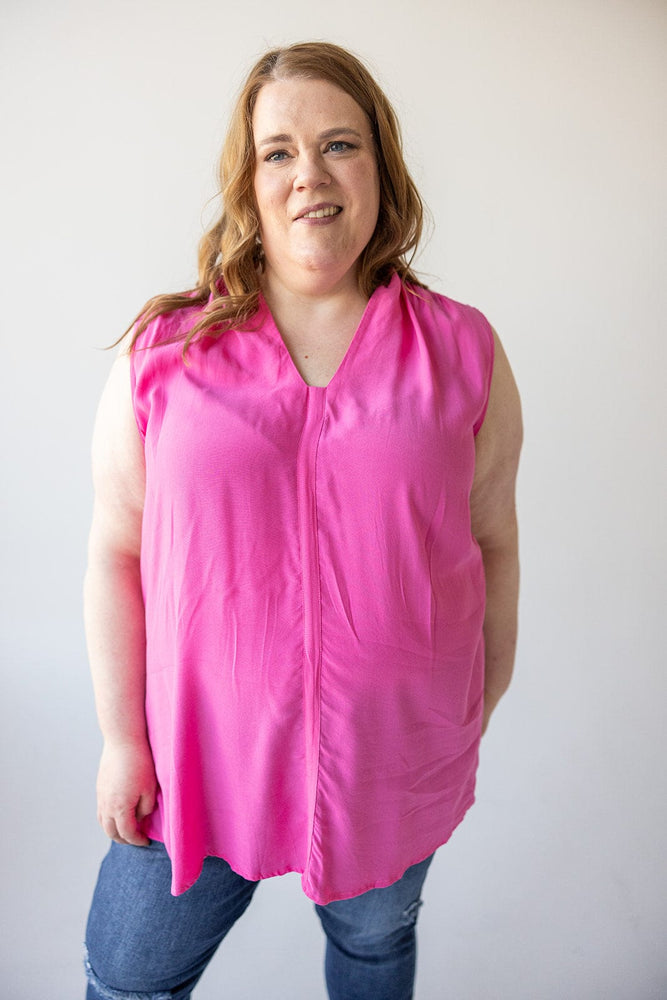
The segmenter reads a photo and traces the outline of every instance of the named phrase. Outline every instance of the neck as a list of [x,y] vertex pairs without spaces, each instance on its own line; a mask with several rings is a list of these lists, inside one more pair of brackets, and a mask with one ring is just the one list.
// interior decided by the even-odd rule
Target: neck
[[306,383],[315,386],[327,386],[339,367],[354,337],[368,300],[360,293],[356,283],[314,294],[287,288],[279,282],[262,280],[262,289],[275,323],[295,366]]
[[308,321],[309,317],[328,318],[334,320],[339,317],[362,313],[367,303],[367,299],[359,289],[355,273],[349,273],[339,282],[333,285],[319,281],[306,281],[299,287],[287,286],[270,268],[262,275],[261,282],[262,292],[279,328]]

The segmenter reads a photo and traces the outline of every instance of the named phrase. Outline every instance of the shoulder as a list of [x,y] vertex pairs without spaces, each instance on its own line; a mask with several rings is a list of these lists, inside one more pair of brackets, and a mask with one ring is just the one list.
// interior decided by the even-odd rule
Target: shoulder
[[424,318],[447,326],[451,330],[478,338],[480,342],[492,351],[494,345],[493,330],[486,316],[476,307],[456,300],[441,293],[413,284],[405,283],[403,287],[406,298],[417,313]]
[[513,516],[515,484],[523,438],[523,426],[520,396],[509,361],[497,334],[493,331],[495,346],[495,358],[486,414],[476,438],[475,457],[475,477],[471,498],[471,504],[476,538],[488,537],[492,538],[502,530],[508,516]]
[[[161,313],[149,320],[145,326],[132,342],[131,353],[138,353],[149,348],[176,345],[182,345],[189,332],[202,316],[204,306],[198,303],[191,305],[187,304],[179,308],[165,313]],[[141,328],[143,319],[141,314],[134,325],[133,330]]]
[[142,505],[144,468],[142,443],[137,430],[130,388],[130,359],[126,350],[121,347],[121,351],[113,363],[98,405],[93,434],[92,449],[93,480],[97,500],[111,510],[125,505],[137,509]]
[[423,287],[407,284],[402,287],[405,307],[421,330],[433,355],[439,357],[444,371],[455,378],[461,389],[465,387],[475,401],[476,411],[473,429],[477,434],[485,415],[494,365],[496,342],[491,324],[479,309]]
[[408,310],[412,313],[422,329],[428,330],[436,337],[449,343],[460,357],[461,361],[481,369],[484,377],[489,377],[493,363],[495,344],[492,326],[484,314],[476,307],[456,300],[427,288],[408,284],[403,284],[403,300]]
[[202,305],[184,307],[165,314],[155,315],[141,330],[141,317],[134,328],[142,331],[126,347],[126,364],[129,390],[137,426],[144,439],[149,419],[156,405],[169,391],[169,386],[179,378],[186,362],[183,352],[185,339],[201,314]]
[[141,330],[136,336],[132,333],[128,349],[132,388],[135,393],[171,371],[176,370],[184,363],[184,343],[188,334],[200,319],[204,308],[201,304],[190,305],[151,318],[142,330],[142,316],[140,316],[132,331]]
[[517,455],[522,443],[522,421],[520,397],[512,369],[506,353],[496,331],[492,329],[494,344],[494,364],[489,396],[488,413],[480,434],[478,444],[483,446],[489,438],[497,444],[500,439],[504,444],[504,450]]

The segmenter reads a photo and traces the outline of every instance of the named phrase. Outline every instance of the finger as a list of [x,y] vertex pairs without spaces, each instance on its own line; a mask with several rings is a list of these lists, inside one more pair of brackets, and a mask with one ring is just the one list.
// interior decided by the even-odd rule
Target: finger
[[114,818],[115,820],[118,834],[125,843],[135,846],[147,846],[149,842],[148,838],[142,833],[138,826],[136,816],[134,810],[124,810]]
[[152,790],[141,795],[138,804],[136,814],[138,821],[141,821],[149,816],[154,811],[156,804],[156,790]]
[[106,813],[100,805],[98,805],[97,816],[98,823],[106,835],[112,840],[117,833],[113,819]]
[[115,842],[122,843],[124,842],[121,836],[119,835],[115,821],[112,817],[99,814],[98,819],[99,823],[107,837]]

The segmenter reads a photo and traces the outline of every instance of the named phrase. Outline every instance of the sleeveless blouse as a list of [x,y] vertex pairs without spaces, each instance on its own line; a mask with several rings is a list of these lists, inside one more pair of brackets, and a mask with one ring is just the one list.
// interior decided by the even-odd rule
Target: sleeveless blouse
[[479,548],[471,533],[469,498],[474,471],[475,439],[486,409],[493,362],[492,328],[477,310],[426,290],[404,285],[397,276],[374,292],[344,359],[327,387],[310,387],[300,377],[263,298],[250,327],[193,342],[183,362],[181,343],[152,346],[195,324],[199,306],[154,319],[140,338],[132,355],[133,402],[147,462],[141,564],[146,621],[146,717],[160,789],[156,809],[144,824],[146,834],[165,843],[172,863],[172,894],[179,895],[196,881],[206,855],[221,856],[246,879],[258,880],[292,871],[301,873],[304,893],[320,904],[391,884],[447,840],[473,801],[483,703],[485,577]]

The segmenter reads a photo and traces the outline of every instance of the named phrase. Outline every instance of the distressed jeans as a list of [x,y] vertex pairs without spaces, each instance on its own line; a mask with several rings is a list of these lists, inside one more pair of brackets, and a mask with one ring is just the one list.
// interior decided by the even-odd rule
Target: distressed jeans
[[[222,940],[250,903],[258,883],[241,878],[222,858],[206,858],[201,876],[192,888],[177,898],[170,895],[171,865],[163,844],[153,841],[148,848],[113,844],[102,864],[88,920],[86,939],[87,1000],[189,1000],[195,986]],[[387,888],[373,889],[358,896],[315,907],[327,938],[325,970],[330,1000],[409,1000],[413,997],[416,951],[415,926],[421,901],[421,891],[432,856],[408,869],[401,879]]]

